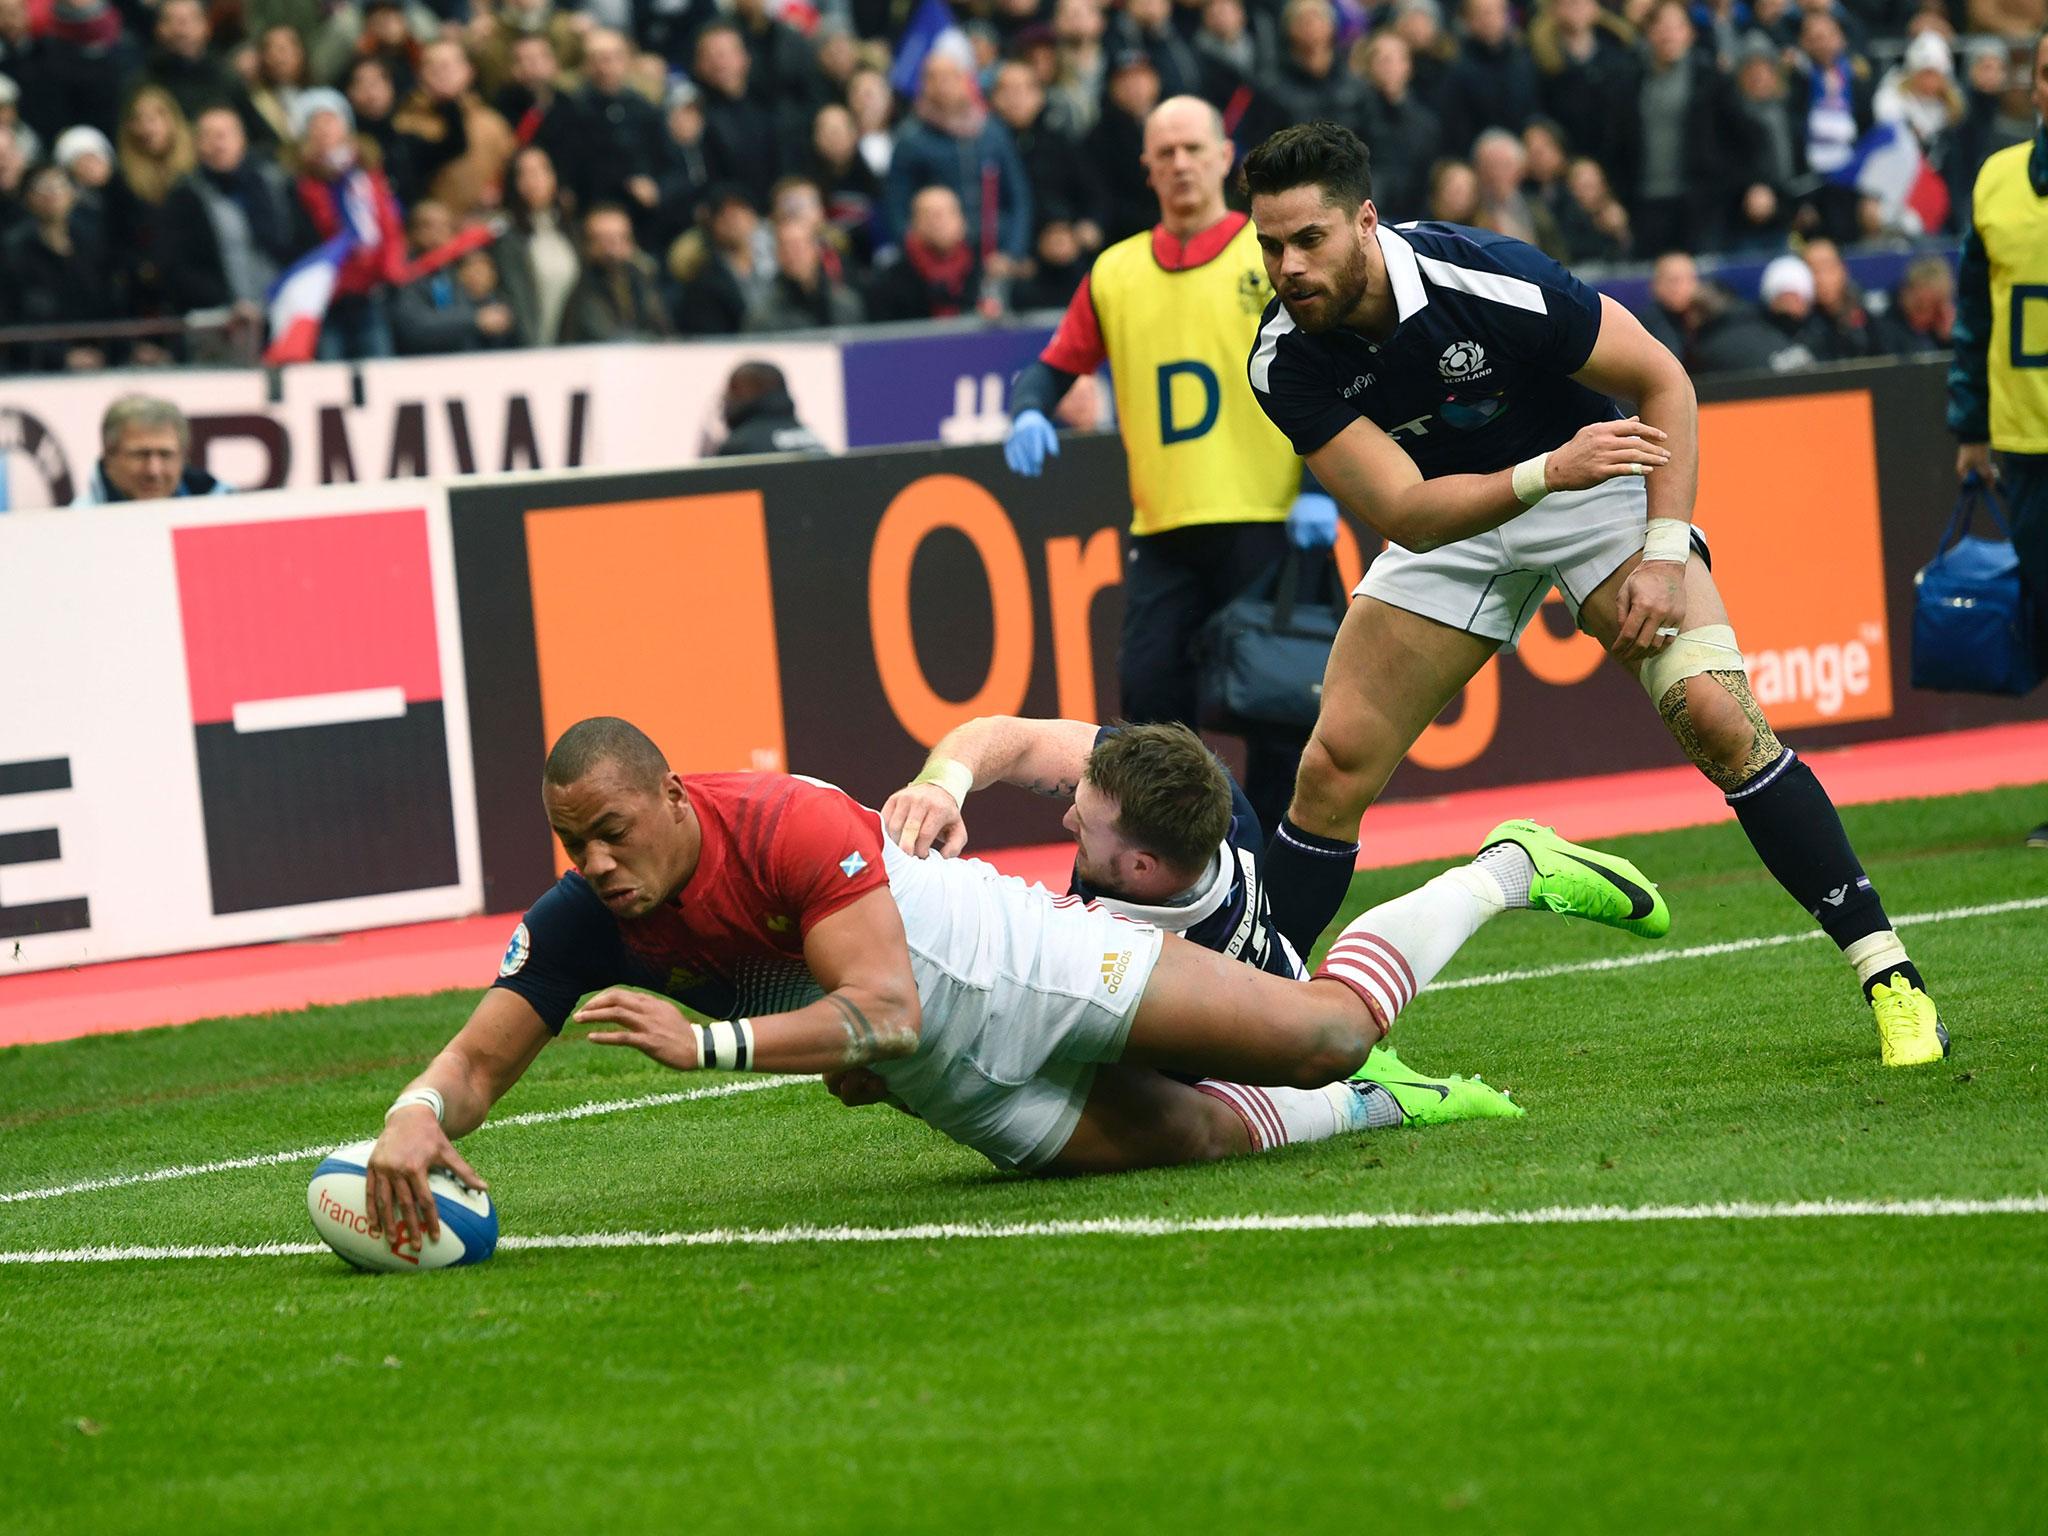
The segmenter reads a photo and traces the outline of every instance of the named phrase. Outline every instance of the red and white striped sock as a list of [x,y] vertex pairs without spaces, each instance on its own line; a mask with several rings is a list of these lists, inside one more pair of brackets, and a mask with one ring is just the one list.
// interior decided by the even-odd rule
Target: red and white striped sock
[[1469,864],[1439,875],[1415,891],[1374,907],[1348,925],[1330,949],[1314,978],[1340,980],[1364,1001],[1385,1028],[1428,985],[1468,938],[1506,906],[1498,880]]
[[1295,1143],[1321,1141],[1346,1132],[1399,1124],[1403,1118],[1397,1103],[1376,1084],[1335,1083],[1313,1090],[1233,1084],[1211,1079],[1196,1083],[1196,1090],[1224,1103],[1244,1122],[1254,1152]]

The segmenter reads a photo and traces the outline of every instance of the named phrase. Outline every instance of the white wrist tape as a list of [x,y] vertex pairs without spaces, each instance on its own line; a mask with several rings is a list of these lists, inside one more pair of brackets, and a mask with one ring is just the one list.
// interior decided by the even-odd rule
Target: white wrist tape
[[386,1112],[386,1119],[400,1110],[413,1105],[422,1105],[431,1109],[438,1123],[445,1123],[445,1104],[442,1094],[430,1087],[420,1087],[408,1090],[400,1095]]
[[694,1025],[700,1057],[700,1069],[752,1070],[755,1054],[754,1033],[751,1019],[742,1018],[734,1021],[718,1021],[708,1025]]
[[1690,555],[1692,524],[1686,520],[1671,518],[1650,518],[1646,525],[1646,534],[1642,557],[1644,562],[1657,561],[1684,563]]
[[1533,506],[1549,493],[1546,474],[1548,453],[1546,452],[1523,461],[1515,466],[1512,473],[1512,486],[1514,494],[1526,506]]
[[912,784],[935,784],[949,794],[958,806],[964,806],[964,799],[974,786],[974,775],[966,765],[949,758],[936,758],[929,760]]

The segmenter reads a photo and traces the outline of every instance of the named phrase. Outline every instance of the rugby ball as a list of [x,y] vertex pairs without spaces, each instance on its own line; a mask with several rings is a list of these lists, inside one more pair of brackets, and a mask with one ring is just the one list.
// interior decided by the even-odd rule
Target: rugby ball
[[318,1165],[307,1191],[308,1210],[317,1233],[342,1258],[364,1271],[405,1272],[478,1263],[492,1255],[498,1238],[498,1217],[487,1192],[469,1189],[446,1171],[435,1169],[429,1176],[441,1223],[440,1237],[401,1244],[390,1234],[371,1236],[366,1193],[366,1166],[376,1141],[366,1140],[337,1149]]

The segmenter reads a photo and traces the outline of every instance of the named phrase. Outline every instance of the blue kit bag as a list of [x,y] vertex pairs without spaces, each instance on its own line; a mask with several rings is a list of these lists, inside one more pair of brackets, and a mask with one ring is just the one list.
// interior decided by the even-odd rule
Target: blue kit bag
[[1206,621],[1192,648],[1197,671],[1198,719],[1201,727],[1235,734],[1276,728],[1308,733],[1317,722],[1325,664],[1349,600],[1332,557],[1322,552],[1293,552],[1283,558]]
[[[1933,558],[1916,574],[1911,655],[1911,686],[1930,690],[2019,695],[2032,691],[2041,679],[2041,658],[2035,654],[2035,622],[2007,522],[1991,488],[1973,475],[1964,484],[1953,515]],[[1968,532],[1975,511],[1981,503],[1998,531],[1998,537],[1976,537]]]

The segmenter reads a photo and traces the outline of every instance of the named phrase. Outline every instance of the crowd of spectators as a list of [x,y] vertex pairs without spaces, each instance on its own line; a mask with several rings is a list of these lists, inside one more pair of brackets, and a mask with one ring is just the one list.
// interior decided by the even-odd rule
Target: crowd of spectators
[[[1157,218],[1139,158],[1144,117],[1166,95],[1195,94],[1215,103],[1241,147],[1290,122],[1325,117],[1355,126],[1375,152],[1376,201],[1387,219],[1444,218],[1514,234],[1573,264],[1658,261],[1653,323],[1691,361],[1844,357],[1944,342],[1951,299],[1922,263],[1897,295],[1857,295],[1837,251],[1860,240],[1955,233],[1983,156],[2035,131],[2015,62],[2044,20],[2038,0],[1505,0],[957,0],[958,34],[907,60],[917,0],[0,0],[0,325],[52,327],[223,309],[256,326],[279,271],[345,226],[358,232],[321,339],[322,355],[353,358],[677,335],[715,335],[1018,310],[1065,304],[1096,251]],[[3,356],[13,370],[84,369],[184,355],[174,331],[154,339],[17,341]],[[1859,187],[1843,173],[1866,129],[1897,123],[1934,173],[1910,193]],[[1699,281],[1693,255],[1783,252],[1753,307]],[[431,256],[481,221],[496,238],[437,265]]]

